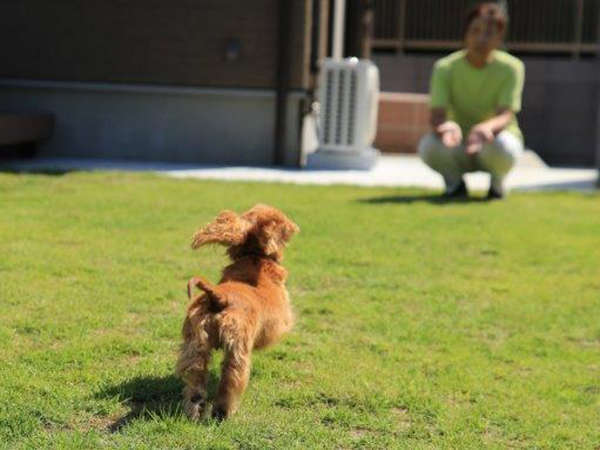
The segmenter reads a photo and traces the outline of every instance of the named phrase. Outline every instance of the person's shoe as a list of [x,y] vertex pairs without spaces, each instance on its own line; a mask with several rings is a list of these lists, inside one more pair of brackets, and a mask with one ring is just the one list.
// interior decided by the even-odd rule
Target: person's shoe
[[486,198],[488,200],[495,200],[504,199],[506,194],[503,188],[493,187],[495,186],[490,186]]
[[446,190],[442,196],[444,198],[455,198],[466,197],[468,194],[467,188],[465,183],[464,180],[460,180],[462,181],[455,187],[451,189],[446,189]]

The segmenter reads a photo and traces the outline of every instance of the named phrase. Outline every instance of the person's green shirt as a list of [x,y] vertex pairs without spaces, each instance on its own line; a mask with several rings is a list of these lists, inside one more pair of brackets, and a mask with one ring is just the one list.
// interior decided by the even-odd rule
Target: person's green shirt
[[523,135],[518,125],[516,114],[521,110],[521,98],[524,80],[524,65],[519,59],[503,51],[497,50],[493,52],[491,61],[482,68],[478,69],[470,64],[466,58],[466,50],[460,50],[438,60],[435,65],[431,79],[430,94],[430,108],[446,108],[448,119],[457,122],[461,128],[465,138],[473,126],[496,115],[498,108],[507,108],[514,112],[513,119],[506,129],[523,141]]

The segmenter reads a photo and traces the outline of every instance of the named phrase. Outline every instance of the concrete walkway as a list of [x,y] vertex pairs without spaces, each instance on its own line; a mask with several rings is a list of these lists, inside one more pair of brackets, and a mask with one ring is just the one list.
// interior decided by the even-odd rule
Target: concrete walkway
[[[0,169],[29,172],[46,171],[99,170],[139,171],[150,171],[177,178],[213,179],[217,180],[238,181],[275,182],[307,184],[344,184],[366,186],[412,187],[428,188],[440,190],[444,187],[441,177],[426,166],[415,155],[386,156],[381,157],[377,165],[371,171],[341,171],[290,169],[255,167],[231,167],[165,163],[118,161],[87,159],[42,158],[25,161],[14,161],[1,164]],[[507,182],[509,188],[517,190],[569,190],[590,191],[594,189],[598,176],[598,171],[594,169],[564,168],[549,168],[532,152],[527,152],[508,177]],[[466,175],[466,181],[469,188],[475,190],[487,190],[489,183],[489,175],[482,173],[475,173]]]

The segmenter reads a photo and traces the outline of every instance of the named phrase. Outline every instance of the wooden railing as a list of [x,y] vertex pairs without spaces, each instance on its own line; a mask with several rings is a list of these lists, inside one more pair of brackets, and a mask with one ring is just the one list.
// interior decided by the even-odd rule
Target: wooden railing
[[[509,25],[506,43],[508,49],[515,52],[548,54],[553,53],[567,53],[577,57],[584,54],[600,55],[600,0],[506,0],[498,2],[504,4],[509,14]],[[372,44],[373,49],[420,50],[448,50],[462,47],[465,13],[472,0],[375,0],[374,29]]]

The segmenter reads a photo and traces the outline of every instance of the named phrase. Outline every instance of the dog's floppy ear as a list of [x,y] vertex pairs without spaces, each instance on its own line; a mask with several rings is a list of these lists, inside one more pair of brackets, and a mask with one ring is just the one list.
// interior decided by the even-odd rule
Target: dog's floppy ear
[[265,254],[270,255],[276,254],[282,250],[285,245],[295,233],[299,232],[299,228],[297,225],[282,214],[280,215],[283,217],[278,217],[272,220],[267,221],[260,226],[256,227],[255,234]]
[[244,242],[251,227],[250,223],[233,212],[227,210],[220,213],[215,220],[197,231],[193,236],[191,247],[195,249],[207,244],[219,244],[227,246],[239,245]]

